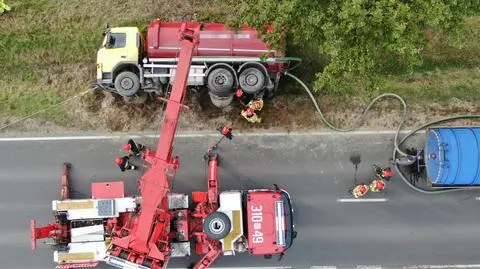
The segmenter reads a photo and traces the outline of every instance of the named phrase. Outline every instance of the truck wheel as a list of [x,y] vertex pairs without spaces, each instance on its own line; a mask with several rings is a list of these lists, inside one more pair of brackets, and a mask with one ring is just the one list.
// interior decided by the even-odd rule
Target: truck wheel
[[129,97],[134,95],[139,91],[140,87],[140,83],[139,78],[135,73],[127,71],[125,71],[121,73],[115,78],[115,88],[120,95]]
[[209,73],[207,78],[209,90],[215,95],[221,97],[228,97],[233,95],[234,86],[235,82],[235,78],[231,71],[225,68],[220,67],[216,68]]
[[254,94],[261,90],[264,87],[265,83],[265,74],[259,69],[255,67],[249,67],[251,68],[247,68],[240,73],[239,78],[239,84],[243,91],[249,94]]
[[216,95],[212,92],[209,92],[208,94],[213,105],[219,108],[224,109],[226,108],[232,103],[234,96],[232,95],[225,97],[221,97]]
[[225,238],[230,232],[231,228],[231,224],[230,220],[226,214],[221,212],[213,212],[206,217],[204,221],[203,228],[204,231],[210,239],[219,240]]

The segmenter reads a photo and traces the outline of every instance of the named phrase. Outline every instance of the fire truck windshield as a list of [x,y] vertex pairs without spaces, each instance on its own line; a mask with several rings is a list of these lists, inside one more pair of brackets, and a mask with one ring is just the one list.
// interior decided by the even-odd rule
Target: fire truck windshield
[[[296,236],[296,231],[294,230],[293,215],[293,210],[289,194],[285,191],[281,189],[282,199],[281,203],[276,203],[276,213],[279,216],[283,213],[283,217],[276,217],[278,221],[284,218],[283,224],[285,222],[285,229],[277,229],[277,244],[283,243],[284,251],[291,247],[293,240]],[[282,206],[279,205],[282,204]]]

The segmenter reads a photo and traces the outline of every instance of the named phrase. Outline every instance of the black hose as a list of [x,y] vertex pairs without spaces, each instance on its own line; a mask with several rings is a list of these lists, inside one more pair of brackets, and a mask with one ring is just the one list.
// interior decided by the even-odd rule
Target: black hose
[[[394,143],[394,150],[392,156],[393,160],[397,158],[397,153],[404,156],[408,155],[399,148],[407,139],[419,131],[435,124],[461,119],[471,119],[480,118],[480,115],[457,115],[444,118],[424,124],[409,133],[398,142],[398,137],[402,127],[406,120],[407,114],[407,105],[403,98],[396,94],[392,93],[383,93],[372,100],[367,106],[351,127],[344,129],[340,129],[329,122],[324,115],[312,93],[303,81],[288,72],[285,72],[286,75],[292,78],[300,84],[307,93],[312,101],[322,121],[331,129],[340,132],[349,132],[358,128],[364,120],[366,115],[368,112],[376,102],[383,98],[390,97],[399,100],[403,107],[403,116],[395,134]],[[427,190],[418,187],[411,184],[401,171],[397,163],[395,163],[395,167],[402,180],[411,188],[419,192],[426,194],[439,194],[462,190],[474,190],[470,188],[455,188]]]

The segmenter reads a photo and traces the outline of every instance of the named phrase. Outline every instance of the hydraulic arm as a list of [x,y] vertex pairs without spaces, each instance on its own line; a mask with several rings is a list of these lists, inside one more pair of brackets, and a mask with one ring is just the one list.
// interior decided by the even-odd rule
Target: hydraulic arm
[[129,226],[124,227],[123,232],[126,236],[114,238],[111,250],[113,255],[125,257],[129,260],[139,256],[150,259],[162,266],[168,261],[170,248],[168,234],[169,236],[170,215],[168,211],[168,194],[170,190],[169,174],[177,169],[179,164],[178,157],[172,157],[172,147],[185,94],[192,56],[195,46],[199,43],[199,26],[195,30],[187,29],[185,22],[180,29],[179,38],[181,42],[181,47],[177,69],[170,97],[167,102],[163,123],[161,127],[161,135],[155,152],[151,151],[147,152],[145,159],[152,165],[139,181],[142,198],[141,209],[138,216],[132,218],[129,222]]

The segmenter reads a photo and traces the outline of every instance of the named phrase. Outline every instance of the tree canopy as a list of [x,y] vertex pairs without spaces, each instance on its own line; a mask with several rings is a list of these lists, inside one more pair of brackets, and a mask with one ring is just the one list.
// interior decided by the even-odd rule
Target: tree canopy
[[422,62],[421,51],[427,42],[426,31],[431,30],[452,33],[462,25],[466,17],[478,13],[480,9],[480,1],[476,0],[227,0],[220,1],[232,8],[229,21],[234,24],[245,23],[252,27],[259,28],[266,24],[275,24],[275,33],[265,34],[263,38],[279,48],[281,32],[286,32],[289,44],[323,56],[327,59],[323,70],[317,70],[317,89],[325,86],[334,91],[343,91],[348,84],[357,79],[371,84],[379,74],[384,73],[392,64],[407,72]]

